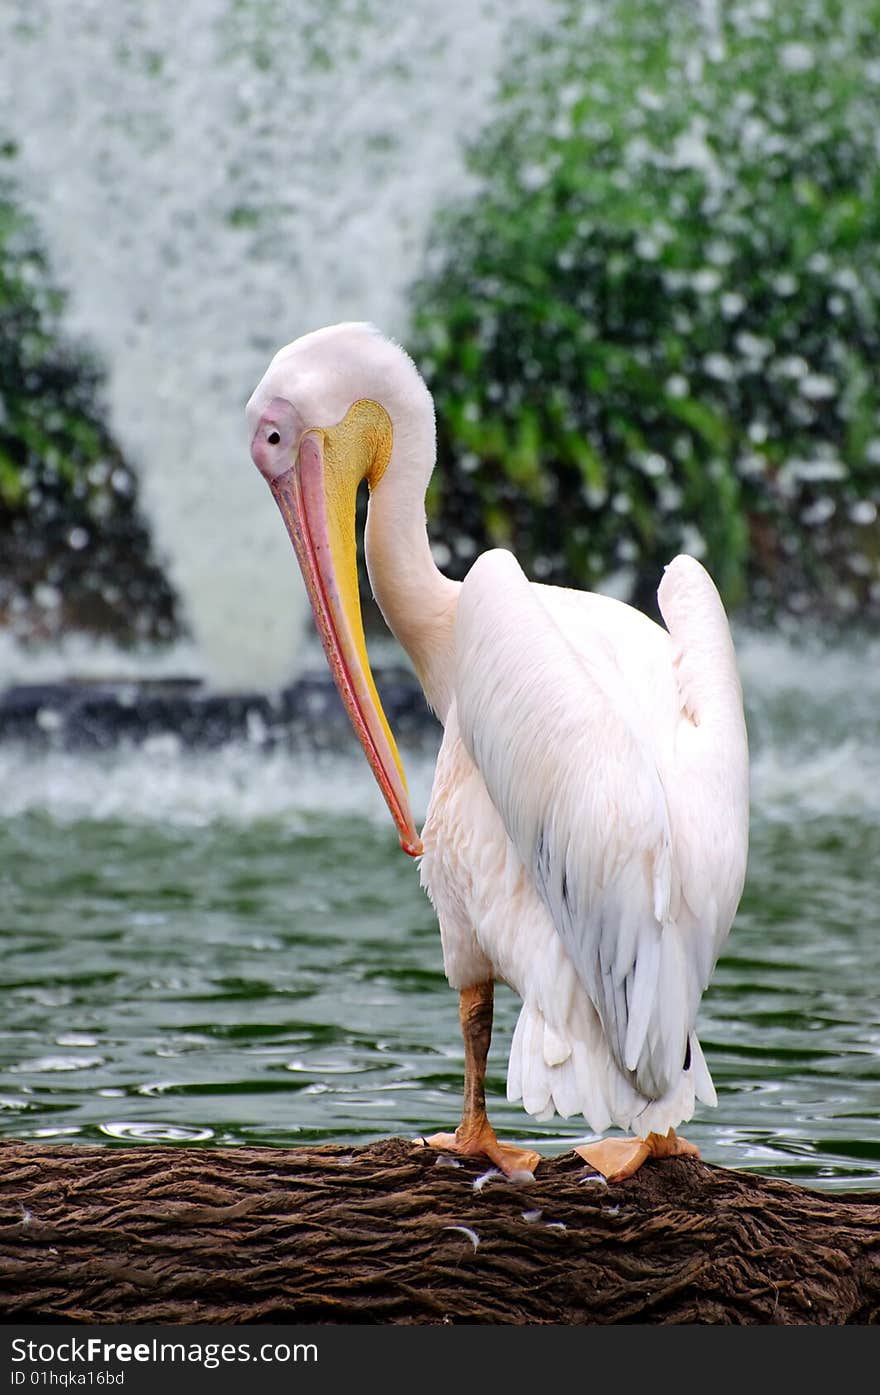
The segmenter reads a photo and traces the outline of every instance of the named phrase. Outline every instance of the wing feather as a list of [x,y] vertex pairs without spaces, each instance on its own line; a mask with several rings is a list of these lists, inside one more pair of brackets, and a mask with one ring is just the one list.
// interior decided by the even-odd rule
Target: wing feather
[[678,556],[667,568],[657,597],[669,634],[636,612],[607,598],[530,585],[510,553],[495,550],[480,557],[461,587],[456,624],[456,700],[461,736],[524,868],[529,873],[603,1027],[612,1057],[644,1096],[659,1100],[690,1064],[696,1092],[706,1100],[715,1096],[694,1029],[698,1006],[735,913],[744,882],[748,835],[748,750],[738,673],[726,615],[713,582],[695,559]]
[[[595,665],[570,644],[510,554],[498,550],[480,557],[462,587],[456,625],[456,698],[461,735],[524,866],[529,871],[603,1026],[615,1059],[650,1097],[661,1093],[680,1074],[692,1021],[687,983],[670,983],[681,967],[681,953],[666,941],[677,934],[668,917],[672,891],[672,835],[665,791],[651,745],[638,728],[629,702],[617,692],[598,643]],[[653,1046],[648,1042],[650,1025],[656,1025]]]
[[675,852],[684,903],[695,926],[687,943],[699,993],[707,986],[738,906],[744,884],[748,849],[749,793],[748,743],[741,687],[732,639],[721,599],[708,574],[696,560],[682,554],[667,566],[658,591],[658,603],[671,638],[673,668],[683,720],[678,723],[674,755],[674,778],[667,781],[676,833]]

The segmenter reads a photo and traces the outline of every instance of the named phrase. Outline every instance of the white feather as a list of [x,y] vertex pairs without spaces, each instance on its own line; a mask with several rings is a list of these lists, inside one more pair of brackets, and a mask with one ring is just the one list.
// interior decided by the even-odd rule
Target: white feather
[[472,1228],[461,1225],[447,1225],[441,1228],[445,1231],[459,1232],[464,1235],[472,1244],[474,1251],[478,1249],[480,1242],[480,1237]]

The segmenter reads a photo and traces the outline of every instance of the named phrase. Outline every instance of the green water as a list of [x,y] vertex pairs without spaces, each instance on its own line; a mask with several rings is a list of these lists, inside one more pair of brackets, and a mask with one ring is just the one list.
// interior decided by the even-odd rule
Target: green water
[[[456,1124],[463,1066],[455,995],[446,984],[434,918],[356,750],[325,759],[239,747],[193,755],[161,740],[144,749],[89,757],[0,749],[0,893],[4,988],[0,1059],[0,1133],[7,1137],[115,1144],[146,1139],[287,1145],[319,1140],[363,1141],[389,1134],[409,1136]],[[702,1004],[700,1034],[720,1098],[717,1110],[701,1109],[686,1130],[708,1160],[835,1188],[880,1186],[880,907],[880,728],[876,652],[800,654],[754,641],[744,653],[753,757],[752,846],[747,889],[730,941]],[[500,989],[488,1083],[492,1118],[503,1135],[553,1151],[585,1133],[575,1120],[538,1125],[504,1097],[507,1050],[519,1003]],[[415,802],[424,808],[430,781],[431,751],[408,753]]]

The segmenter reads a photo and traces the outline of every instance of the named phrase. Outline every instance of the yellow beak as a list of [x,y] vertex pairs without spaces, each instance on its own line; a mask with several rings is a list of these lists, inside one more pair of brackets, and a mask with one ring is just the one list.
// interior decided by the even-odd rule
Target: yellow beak
[[411,813],[405,777],[397,748],[378,695],[367,655],[358,591],[355,531],[355,505],[357,490],[363,476],[337,447],[324,451],[332,432],[308,430],[302,437],[294,466],[268,479],[297,555],[326,657],[340,695],[397,827],[402,849],[411,856],[420,856],[423,847]]

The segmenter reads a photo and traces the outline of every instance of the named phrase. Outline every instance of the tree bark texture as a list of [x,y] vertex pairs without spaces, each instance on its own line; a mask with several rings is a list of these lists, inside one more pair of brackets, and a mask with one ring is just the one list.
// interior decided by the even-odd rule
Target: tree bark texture
[[98,1147],[0,1142],[0,1318],[7,1322],[154,1323],[381,1323],[596,1324],[619,1323],[833,1324],[877,1322],[880,1317],[880,1193],[828,1194],[683,1158],[646,1165],[634,1179],[607,1187],[574,1153],[540,1163],[534,1183],[516,1186],[476,1161],[462,1160],[393,1138],[363,1147],[257,1148]]

